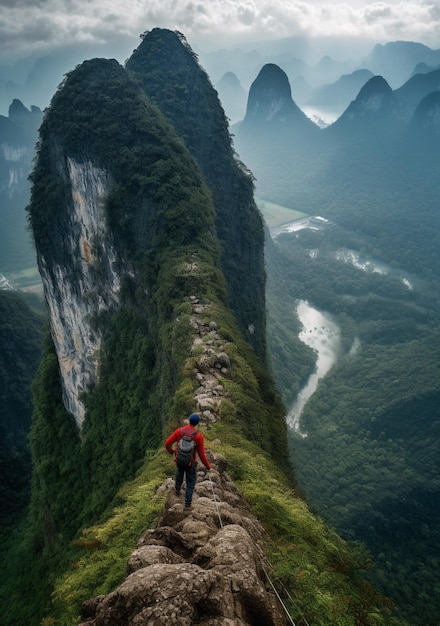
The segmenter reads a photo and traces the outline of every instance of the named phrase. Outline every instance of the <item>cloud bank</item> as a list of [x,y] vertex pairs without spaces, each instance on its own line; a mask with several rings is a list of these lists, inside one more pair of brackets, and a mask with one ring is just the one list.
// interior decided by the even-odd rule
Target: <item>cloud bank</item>
[[334,1],[330,0],[317,0],[312,3],[298,0],[144,0],[0,0],[0,55],[18,56],[68,45],[107,44],[118,41],[133,41],[136,48],[139,34],[156,26],[180,30],[192,45],[197,44],[214,48],[246,41],[300,36],[312,38],[358,38],[374,41],[412,40],[424,43],[435,48],[440,47],[440,8],[438,3],[428,0],[388,0],[372,2],[361,0]]

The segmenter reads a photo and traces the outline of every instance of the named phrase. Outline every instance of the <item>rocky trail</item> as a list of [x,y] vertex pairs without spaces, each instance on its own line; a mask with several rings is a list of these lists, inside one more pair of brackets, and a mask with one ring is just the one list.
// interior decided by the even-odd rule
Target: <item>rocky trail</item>
[[282,606],[271,589],[265,572],[264,557],[259,544],[264,537],[264,530],[250,511],[238,489],[226,472],[226,461],[223,456],[207,451],[212,464],[211,481],[200,468],[191,510],[184,509],[184,495],[175,495],[174,480],[170,479],[159,488],[159,493],[167,495],[164,512],[155,529],[149,529],[140,537],[137,547],[128,560],[126,579],[117,589],[105,596],[100,596],[83,603],[81,626],[284,626],[288,623]]
[[[269,582],[263,552],[260,546],[265,534],[263,527],[251,512],[241,493],[226,471],[228,461],[221,455],[207,448],[207,454],[212,467],[209,477],[200,466],[191,509],[184,509],[184,483],[181,495],[176,496],[173,479],[169,479],[158,489],[158,495],[165,495],[165,508],[156,528],[146,530],[139,539],[137,547],[128,560],[126,580],[116,589],[106,596],[99,596],[84,603],[82,609],[82,626],[286,626],[286,615]],[[196,409],[207,427],[221,419],[217,413],[226,391],[219,381],[229,373],[228,344],[219,335],[215,321],[206,322],[210,307],[208,303],[203,303],[195,296],[190,296],[192,310],[191,325],[194,336],[192,351],[198,356],[193,373],[199,384],[194,397]]]

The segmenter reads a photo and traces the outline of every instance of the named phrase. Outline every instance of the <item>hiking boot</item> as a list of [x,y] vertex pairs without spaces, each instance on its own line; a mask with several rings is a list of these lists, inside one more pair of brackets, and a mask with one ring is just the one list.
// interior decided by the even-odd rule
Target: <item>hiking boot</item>
[[180,496],[181,492],[181,489],[177,489],[176,487],[175,492],[176,496]]

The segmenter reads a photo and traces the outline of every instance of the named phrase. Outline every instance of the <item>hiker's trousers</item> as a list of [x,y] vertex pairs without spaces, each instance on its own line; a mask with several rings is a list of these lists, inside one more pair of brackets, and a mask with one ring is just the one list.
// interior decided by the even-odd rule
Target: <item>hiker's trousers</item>
[[192,501],[193,493],[196,484],[197,476],[197,463],[193,462],[189,467],[185,469],[177,468],[176,470],[175,487],[179,491],[186,475],[185,506],[190,506]]

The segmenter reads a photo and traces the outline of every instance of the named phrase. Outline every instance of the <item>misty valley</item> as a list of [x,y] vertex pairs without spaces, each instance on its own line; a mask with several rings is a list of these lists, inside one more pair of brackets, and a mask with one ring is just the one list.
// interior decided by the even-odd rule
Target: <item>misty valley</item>
[[[266,246],[268,281],[268,335],[274,375],[289,411],[301,410],[300,418],[295,412],[289,439],[295,474],[313,509],[336,527],[345,539],[364,541],[372,551],[377,566],[370,577],[399,603],[410,623],[435,624],[440,607],[434,587],[440,558],[435,548],[440,540],[438,517],[440,498],[438,487],[439,463],[440,394],[438,385],[440,364],[438,256],[432,247],[439,244],[438,192],[435,180],[437,161],[428,165],[420,181],[414,181],[414,206],[389,206],[390,180],[384,181],[382,198],[379,178],[375,182],[373,207],[366,195],[364,212],[359,216],[358,205],[344,195],[344,185],[333,182],[331,202],[323,200],[318,212],[325,220],[304,218],[289,223],[286,219],[287,180],[282,179],[280,196],[273,196],[272,178],[268,197],[259,176],[265,157],[261,154],[255,158],[258,194],[270,204],[272,221],[276,202],[283,200],[279,217],[284,223],[271,228],[272,238]],[[306,212],[308,199],[315,210],[315,191],[326,183],[316,175],[310,190],[301,187],[301,205],[296,204],[298,180],[293,182],[292,208]],[[340,331],[336,357],[329,338],[329,322],[336,324],[332,332]],[[317,322],[309,329],[303,303],[318,312]],[[330,371],[320,376],[319,353],[325,347]],[[392,212],[394,222],[387,234],[385,223]],[[421,581],[431,589],[429,595],[421,592]],[[360,185],[365,167],[355,177]],[[309,330],[309,341],[300,336]],[[352,209],[343,213],[344,204]],[[267,159],[273,163],[273,152]]]
[[[230,472],[269,529],[277,579],[289,588],[297,626],[324,624],[379,626],[438,626],[440,619],[440,181],[440,93],[434,86],[440,69],[428,66],[418,83],[411,75],[401,88],[392,89],[379,72],[352,75],[357,93],[332,123],[314,124],[302,110],[324,111],[331,89],[315,90],[299,107],[288,77],[270,58],[250,86],[246,114],[228,125],[217,94],[182,35],[158,29],[146,33],[124,69],[114,60],[93,59],[65,77],[45,114],[14,99],[8,117],[0,116],[2,152],[0,163],[0,386],[4,398],[0,426],[2,439],[0,512],[5,523],[0,538],[12,571],[25,581],[50,580],[35,595],[34,626],[77,625],[79,600],[109,593],[125,572],[126,546],[98,547],[97,569],[79,579],[84,557],[95,549],[94,524],[108,522],[119,528],[109,509],[135,497],[128,482],[152,471],[155,491],[167,475],[152,448],[160,449],[163,426],[193,409],[195,358],[185,323],[195,330],[187,295],[202,292],[201,302],[213,300],[223,345],[233,344],[232,375],[220,384],[230,397],[218,411],[227,427],[209,423],[230,463]],[[295,488],[316,518],[292,517],[286,502],[270,502],[257,485],[260,453],[273,461],[274,474],[293,472]],[[0,597],[10,625],[20,624],[9,605],[9,593],[18,602],[21,591],[12,580]],[[152,490],[146,506],[149,521],[156,524],[161,506]],[[100,349],[102,380],[80,387],[85,370],[92,381]],[[217,86],[225,110],[238,110],[232,94]],[[71,378],[71,411],[66,409],[63,367]],[[129,542],[143,528],[145,511],[137,512]],[[22,573],[30,553],[42,556],[30,573]],[[267,470],[262,481],[269,490],[281,481]],[[81,232],[81,214],[89,204],[90,220]],[[245,461],[234,447],[234,435],[240,440]],[[378,68],[386,47],[372,55]],[[215,411],[211,398],[205,408],[210,420]],[[80,532],[93,534],[90,550]],[[212,340],[204,358],[205,367],[213,353]],[[334,530],[345,541],[342,549],[333,537]],[[34,608],[20,607],[25,621]],[[413,58],[403,46],[400,59]],[[46,327],[52,316],[52,340]],[[96,584],[96,570],[105,583]]]

